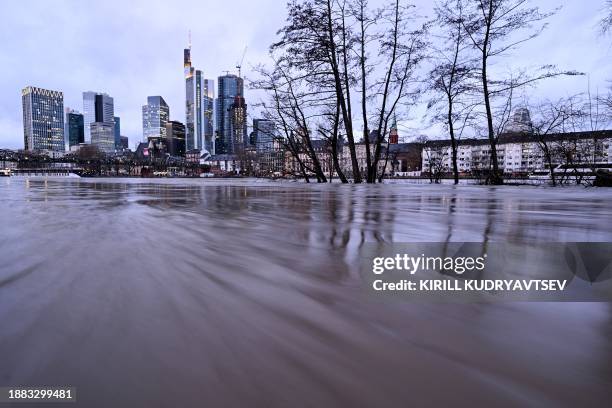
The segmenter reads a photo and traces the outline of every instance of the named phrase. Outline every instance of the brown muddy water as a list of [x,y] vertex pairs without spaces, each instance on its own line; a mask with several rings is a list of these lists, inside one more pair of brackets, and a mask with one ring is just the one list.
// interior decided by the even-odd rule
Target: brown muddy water
[[156,181],[109,179],[70,181],[27,181],[0,178],[0,386],[76,386],[78,402],[70,407],[349,407],[466,406],[609,406],[612,395],[612,306],[608,303],[419,304],[378,300],[364,294],[358,268],[361,245],[371,242],[497,241],[524,244],[552,241],[612,242],[612,190],[566,188],[381,185],[373,186],[312,185],[250,181],[170,180]]

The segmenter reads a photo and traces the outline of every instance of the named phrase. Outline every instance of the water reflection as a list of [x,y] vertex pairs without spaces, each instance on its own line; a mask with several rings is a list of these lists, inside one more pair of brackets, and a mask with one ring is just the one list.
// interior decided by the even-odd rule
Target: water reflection
[[609,304],[419,305],[376,301],[362,294],[358,269],[360,250],[364,243],[456,241],[533,243],[551,241],[611,241],[610,192],[599,190],[565,190],[436,186],[326,186],[245,181],[170,180],[155,182],[136,180],[29,181],[0,183],[0,256],[0,384],[71,384],[79,387],[79,405],[90,407],[126,406],[396,406],[432,404],[456,405],[594,405],[608,398],[612,375],[606,363],[612,357],[611,312]]

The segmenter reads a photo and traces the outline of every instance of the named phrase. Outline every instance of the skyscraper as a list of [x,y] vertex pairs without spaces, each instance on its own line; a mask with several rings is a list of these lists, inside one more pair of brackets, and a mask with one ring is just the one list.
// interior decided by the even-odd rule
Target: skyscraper
[[84,127],[85,143],[91,143],[91,131],[90,124],[96,121],[96,117],[95,100],[96,93],[91,91],[87,92],[83,92],[83,107],[84,123]]
[[101,151],[107,153],[113,153],[115,150],[114,123],[102,122],[94,122],[90,124],[91,144],[96,147]]
[[[244,135],[241,136],[232,132],[232,120],[230,119],[235,115],[238,120],[243,108],[246,117],[246,104],[244,101],[243,79],[235,75],[229,74],[218,78],[218,96],[216,102],[216,137],[215,150],[217,154],[224,153],[230,154],[234,152],[234,140],[246,140],[246,118],[244,121]],[[237,110],[233,116],[231,111],[233,105]],[[234,125],[234,131],[240,131]],[[236,101],[236,97],[241,97],[237,100]]]
[[512,119],[508,123],[506,127],[506,131],[511,132],[524,133],[528,133],[533,130],[533,126],[530,115],[530,111],[526,108],[519,108],[515,110]]
[[120,148],[121,150],[125,150],[129,149],[129,140],[127,136],[120,136],[120,144],[121,142]]
[[191,44],[189,44],[189,48],[184,49],[184,69],[186,85],[186,145],[188,150],[194,149],[195,144],[195,100],[196,96],[195,91],[195,70],[191,64]]
[[120,119],[120,118],[115,116],[114,119],[114,133],[115,149],[119,150],[122,148],[121,141]]
[[212,151],[214,148],[213,134],[214,130],[214,81],[208,79],[204,79],[202,71],[196,69],[192,66],[191,53],[191,35],[190,35],[188,48],[184,49],[184,70],[186,89],[186,118],[185,122],[186,132],[186,149],[191,150],[195,149]]
[[114,102],[113,98],[106,94],[89,91],[87,92],[83,92],[83,105],[84,125],[85,143],[92,143],[91,124],[95,122],[104,123],[112,126],[113,132],[113,144],[114,142]]
[[84,115],[77,111],[68,108],[66,109],[65,126],[65,138],[68,148],[69,149],[74,146],[78,145],[85,142],[84,133]]
[[168,122],[170,114],[169,107],[165,101],[161,96],[149,96],[147,99],[147,104],[142,106],[143,122],[143,131],[144,141],[149,141],[152,139],[159,141],[166,138],[166,125]]
[[202,103],[203,125],[204,148],[211,154],[215,154],[214,131],[214,81],[209,79],[204,79],[203,86]]
[[274,146],[274,139],[276,135],[276,129],[275,124],[273,121],[265,119],[253,119],[253,139],[251,143],[255,145],[258,152],[272,150]]
[[230,122],[231,148],[230,153],[236,153],[240,151],[248,145],[247,134],[247,106],[244,97],[240,96],[236,96],[234,99],[234,103],[230,106]]
[[203,76],[202,71],[196,69],[195,74],[195,133],[194,144],[193,148],[198,149],[202,149],[202,130],[203,132],[202,122],[203,118],[202,113],[202,80]]
[[63,93],[59,91],[54,91],[28,86],[22,90],[23,124],[24,122],[24,144],[25,150],[40,150],[65,151],[64,130],[64,108]]
[[191,60],[191,40],[188,48],[184,50],[184,68],[186,84],[186,144],[187,150],[197,149],[201,148],[202,140],[202,72],[193,68]]
[[168,153],[172,156],[185,156],[185,125],[180,122],[176,121],[171,121],[166,124],[166,144]]

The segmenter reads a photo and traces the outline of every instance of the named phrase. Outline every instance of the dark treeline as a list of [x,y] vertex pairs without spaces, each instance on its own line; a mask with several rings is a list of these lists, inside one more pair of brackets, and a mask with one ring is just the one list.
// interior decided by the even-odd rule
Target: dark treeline
[[110,155],[102,152],[94,146],[88,145],[82,147],[76,152],[55,158],[43,152],[19,151],[3,151],[0,156],[3,161],[16,163],[16,169],[42,169],[63,168],[73,170],[83,176],[150,176],[157,172],[171,172],[182,175],[198,177],[203,170],[209,170],[208,166],[203,169],[199,163],[190,162],[181,157],[139,157],[136,153],[128,151],[118,155]]

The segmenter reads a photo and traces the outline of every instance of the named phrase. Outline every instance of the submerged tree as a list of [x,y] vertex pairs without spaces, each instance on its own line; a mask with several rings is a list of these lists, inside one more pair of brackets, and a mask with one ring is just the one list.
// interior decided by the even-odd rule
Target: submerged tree
[[[357,92],[361,94],[362,123],[364,131],[364,141],[366,149],[367,182],[372,183],[382,179],[389,157],[384,158],[384,164],[379,175],[379,163],[381,159],[383,141],[387,140],[386,153],[390,152],[388,134],[392,117],[396,117],[399,106],[407,108],[414,104],[421,91],[417,71],[426,57],[428,25],[418,23],[419,18],[413,5],[405,5],[396,0],[381,11],[370,11],[366,0],[357,0],[352,3],[350,15],[357,21],[358,31],[357,41],[358,47],[358,68],[355,76],[360,79]],[[370,148],[370,128],[369,123],[373,123],[374,145]],[[379,50],[376,54],[369,52],[370,47]],[[382,66],[386,69],[376,69]]]
[[535,114],[533,122],[533,132],[537,140],[537,142],[550,173],[551,180],[553,187],[558,184],[557,176],[555,172],[555,163],[560,157],[560,146],[557,140],[553,138],[553,135],[563,132],[568,124],[578,113],[574,110],[576,96],[571,98],[561,99],[555,102],[547,101],[536,106],[531,109]]
[[[567,181],[568,175],[574,176],[576,184],[590,184],[591,180],[584,177],[584,169],[587,168],[594,172],[605,156],[602,137],[599,133],[608,126],[606,115],[600,107],[599,99],[591,96],[589,92],[561,99],[554,102],[547,101],[531,107],[535,114],[533,125],[533,131],[547,166],[550,171],[552,186],[562,184]],[[559,175],[555,173],[554,166],[560,164],[564,170]]]
[[468,44],[469,38],[463,26],[464,22],[460,0],[444,0],[435,9],[436,15],[435,24],[441,30],[440,39],[446,46],[442,49],[436,51],[432,58],[434,59],[434,66],[431,71],[429,81],[434,95],[427,108],[441,108],[436,110],[432,120],[445,123],[451,142],[451,162],[455,184],[459,184],[458,153],[458,141],[469,120],[474,106],[473,97],[476,90],[475,82],[476,76],[475,60]]
[[497,155],[497,146],[498,130],[504,126],[496,126],[494,102],[496,98],[503,97],[513,90],[542,79],[567,74],[571,75],[576,73],[571,71],[561,72],[551,65],[544,66],[532,73],[523,72],[513,75],[509,78],[495,78],[489,69],[494,60],[515,49],[520,45],[537,37],[545,27],[544,21],[556,11],[541,13],[538,7],[532,7],[529,0],[461,0],[458,4],[457,13],[463,16],[463,26],[479,56],[481,88],[487,127],[487,133],[491,151],[491,169],[488,182],[492,184],[503,184],[503,176],[500,170]]
[[[376,11],[369,7],[366,0],[293,0],[288,5],[287,23],[279,32],[280,40],[270,48],[276,60],[284,61],[293,80],[299,81],[310,97],[320,100],[318,117],[326,119],[315,123],[321,134],[334,138],[339,132],[345,136],[349,153],[350,168],[354,183],[378,181],[377,172],[383,149],[382,143],[388,130],[390,119],[400,105],[409,101],[411,95],[415,93],[415,72],[424,55],[424,27],[410,28],[415,19],[412,6],[404,6],[400,0],[393,1],[389,6]],[[365,146],[365,175],[360,170],[357,134],[360,119],[363,127],[363,142]],[[370,143],[370,126],[377,137]],[[354,103],[357,93],[361,95],[360,106]]]
[[287,60],[276,60],[272,70],[266,70],[263,66],[257,69],[260,79],[253,83],[254,87],[269,92],[269,101],[262,103],[265,118],[273,121],[282,134],[285,141],[285,146],[298,164],[299,170],[302,176],[308,183],[310,174],[314,174],[318,182],[326,182],[327,180],[318,157],[314,149],[312,135],[310,130],[311,124],[320,118],[319,105],[323,102],[304,85],[305,78],[292,72],[293,68]]

